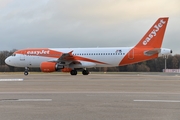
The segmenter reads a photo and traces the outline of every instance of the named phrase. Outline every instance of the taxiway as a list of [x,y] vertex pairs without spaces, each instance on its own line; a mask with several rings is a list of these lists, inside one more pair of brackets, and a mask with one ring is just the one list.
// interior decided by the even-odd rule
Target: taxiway
[[43,120],[47,119],[56,120],[84,120],[82,119],[90,120],[94,119],[101,120],[146,120],[176,120],[180,118],[180,74],[154,73],[129,73],[103,74],[91,74],[87,76],[80,75],[72,76],[68,74],[56,73],[45,74],[31,73],[27,76],[20,73],[0,73],[0,94],[0,116],[1,120],[35,120]]

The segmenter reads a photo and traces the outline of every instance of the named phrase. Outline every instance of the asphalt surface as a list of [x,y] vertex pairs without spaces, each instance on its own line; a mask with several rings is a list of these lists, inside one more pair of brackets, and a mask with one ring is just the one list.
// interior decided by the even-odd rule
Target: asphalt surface
[[49,73],[47,74],[30,73],[28,76],[24,76],[23,73],[0,73],[0,120],[180,120],[180,74],[172,73],[135,73],[93,74],[86,76],[79,74],[76,76],[72,76],[68,74]]

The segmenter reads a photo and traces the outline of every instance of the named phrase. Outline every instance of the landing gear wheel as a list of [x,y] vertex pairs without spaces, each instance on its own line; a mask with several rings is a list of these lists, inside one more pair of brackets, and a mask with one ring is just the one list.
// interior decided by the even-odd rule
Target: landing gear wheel
[[24,75],[27,76],[28,74],[28,72],[29,68],[27,67],[25,67]]
[[75,70],[71,70],[70,74],[73,75],[77,75],[77,71]]
[[24,75],[27,76],[28,75],[28,71],[24,71]]
[[84,75],[88,75],[89,73],[89,71],[87,70],[83,70],[82,73]]

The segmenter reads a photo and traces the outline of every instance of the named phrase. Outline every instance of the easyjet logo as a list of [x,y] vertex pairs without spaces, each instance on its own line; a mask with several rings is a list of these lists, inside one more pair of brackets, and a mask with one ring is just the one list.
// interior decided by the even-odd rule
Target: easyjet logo
[[42,51],[38,50],[40,51],[27,51],[27,54],[30,55],[42,55],[49,54],[51,52],[48,50],[40,50]]
[[149,43],[147,42],[151,42],[150,41],[153,37],[157,35],[158,32],[163,26],[166,22],[166,20],[165,22],[162,18],[159,23],[155,25],[153,30],[152,31],[148,36],[149,37],[145,37],[147,38],[143,41],[143,45],[147,45]]

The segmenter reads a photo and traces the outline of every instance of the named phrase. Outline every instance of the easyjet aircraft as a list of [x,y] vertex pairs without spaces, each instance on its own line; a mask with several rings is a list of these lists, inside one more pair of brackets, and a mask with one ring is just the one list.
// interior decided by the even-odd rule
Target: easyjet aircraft
[[15,52],[5,60],[6,64],[17,67],[25,67],[25,71],[24,74],[28,76],[28,68],[38,67],[44,72],[52,72],[60,70],[64,72],[70,72],[71,75],[77,75],[77,70],[82,70],[82,74],[85,75],[89,75],[89,71],[85,69],[87,68],[98,67],[106,67],[121,66],[131,64],[148,60],[156,58],[165,55],[169,55],[173,52],[171,51],[173,50],[165,48],[161,48],[162,43],[167,23],[168,23],[168,18],[166,17],[162,17],[164,18],[159,18],[144,36],[135,46],[131,47],[118,47],[96,48],[36,48],[19,50]]

